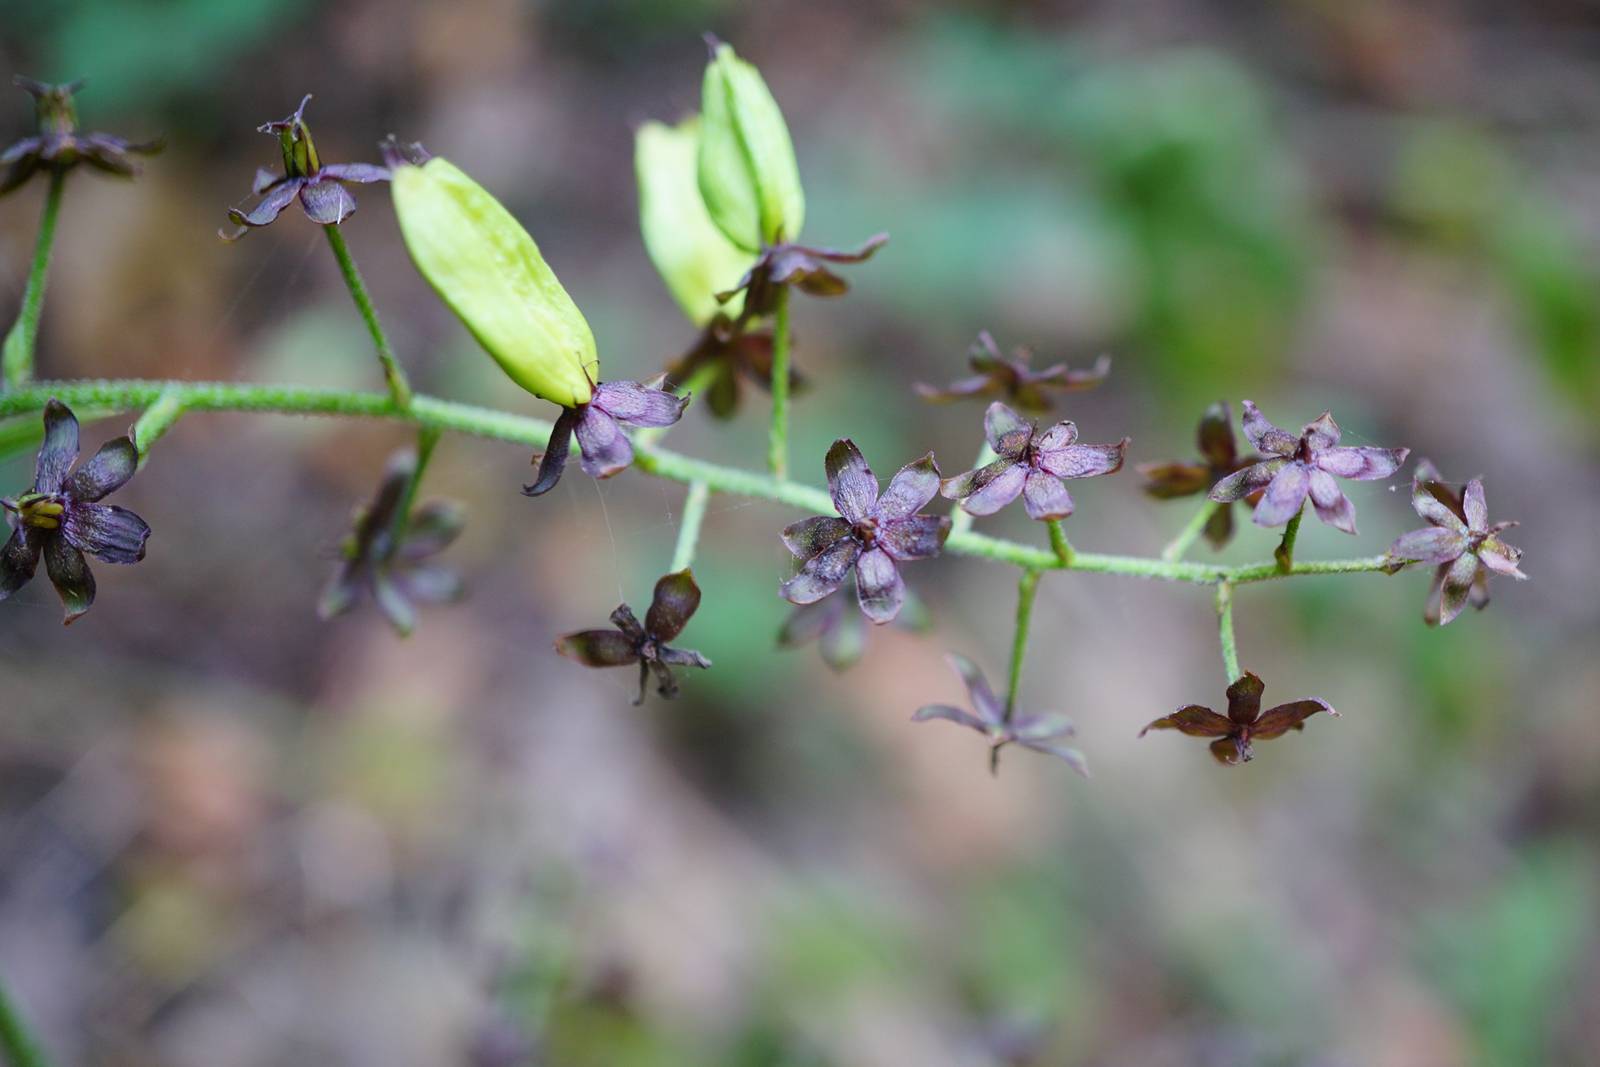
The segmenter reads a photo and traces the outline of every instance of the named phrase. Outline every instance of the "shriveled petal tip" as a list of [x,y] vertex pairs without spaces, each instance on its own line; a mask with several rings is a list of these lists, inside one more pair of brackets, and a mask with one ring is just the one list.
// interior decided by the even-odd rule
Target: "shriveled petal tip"
[[946,720],[982,733],[987,733],[988,726],[976,716],[966,710],[948,705],[926,705],[916,711],[912,717],[912,722],[924,722],[937,719]]
[[1188,736],[1203,737],[1225,737],[1233,731],[1234,725],[1225,717],[1206,707],[1195,705],[1187,705],[1168,715],[1153,721],[1140,730],[1138,737],[1143,737],[1152,730],[1173,729]]
[[847,439],[839,439],[834,442],[825,457],[825,468],[830,495],[840,515],[852,523],[860,522],[868,516],[878,496],[877,481],[864,458],[853,442]]
[[1261,715],[1251,730],[1251,736],[1258,740],[1270,740],[1281,736],[1291,729],[1297,728],[1314,713],[1325,712],[1337,718],[1338,713],[1330,704],[1320,699],[1307,699],[1276,706]]
[[1285,524],[1301,510],[1309,490],[1309,471],[1303,463],[1293,461],[1284,465],[1272,479],[1254,513],[1253,520],[1258,526],[1269,527]]
[[1229,719],[1236,723],[1247,725],[1255,721],[1259,714],[1261,699],[1264,692],[1264,684],[1258,676],[1251,672],[1245,672],[1241,677],[1233,682],[1227,689]]
[[302,207],[311,220],[320,225],[335,225],[341,223],[355,212],[357,206],[353,195],[338,182],[331,180],[308,180],[302,184],[299,195]]
[[62,537],[46,538],[43,548],[43,556],[48,576],[60,598],[64,609],[63,623],[69,626],[89,610],[95,599],[95,583],[83,553],[71,545]]
[[819,248],[809,250],[814,256],[835,263],[855,263],[864,261],[889,242],[889,233],[880,232],[871,236],[853,250],[843,250]]
[[791,524],[782,531],[781,537],[785,545],[793,555],[803,560],[812,558],[852,532],[850,523],[842,518],[831,516],[815,516]]
[[663,647],[658,652],[660,662],[669,666],[692,667],[699,669],[710,669],[713,665],[709,659],[699,652],[694,650]]
[[1242,426],[1247,438],[1258,451],[1285,457],[1293,455],[1298,447],[1299,441],[1297,437],[1279,428],[1266,419],[1252,401],[1243,400]]
[[1315,454],[1313,460],[1316,466],[1330,474],[1355,480],[1376,480],[1389,477],[1399,469],[1409,454],[1409,448],[1390,449],[1367,447],[1339,447],[1326,449]]
[[951,521],[947,516],[918,515],[908,518],[881,522],[877,534],[877,545],[897,561],[910,561],[937,557],[950,531]]
[[1211,500],[1218,503],[1229,503],[1243,499],[1264,488],[1289,461],[1280,458],[1265,461],[1245,468],[1223,478],[1212,487],[1208,495]]
[[862,553],[856,562],[857,595],[862,611],[873,622],[880,625],[892,621],[898,613],[905,597],[905,587],[895,561],[882,549],[875,548]]
[[963,509],[972,515],[980,517],[993,514],[1013,501],[1022,492],[1029,469],[1026,465],[1007,459],[1000,459],[982,468],[945,481],[940,488],[945,497],[959,500]]
[[971,703],[979,719],[986,725],[998,725],[1003,719],[1003,705],[990,686],[983,672],[972,660],[958,653],[950,652],[945,657],[967,689]]
[[588,630],[565,635],[556,640],[554,647],[559,654],[589,667],[612,667],[626,665],[637,661],[638,657],[632,642],[617,630]]
[[993,390],[992,378],[986,376],[975,376],[958,380],[942,387],[920,382],[913,384],[913,390],[919,398],[932,403],[946,403],[987,394]]
[[645,383],[622,381],[610,381],[596,385],[591,403],[621,423],[643,427],[663,427],[672,425],[679,420],[690,399],[687,395],[679,396],[666,392],[658,386],[653,387]]
[[235,225],[245,229],[262,227],[271,224],[296,197],[304,183],[303,179],[286,179],[280,184],[272,187],[255,207],[248,212],[235,208],[228,211],[227,216]]
[[701,592],[689,568],[662,576],[655,585],[651,607],[647,611],[645,626],[648,633],[660,642],[670,641],[679,634],[698,608],[701,598]]
[[1428,527],[1403,534],[1388,548],[1389,555],[1395,559],[1433,564],[1451,563],[1467,549],[1467,541],[1464,535],[1456,531],[1438,527]]
[[1519,565],[1522,554],[1521,550],[1503,542],[1496,537],[1491,537],[1484,540],[1478,548],[1478,556],[1481,563],[1490,570],[1498,574],[1515,578],[1519,580],[1525,580],[1529,577],[1519,569]]
[[95,502],[124,485],[136,472],[138,464],[138,450],[130,438],[125,436],[106,443],[65,482],[65,492],[76,501]]
[[584,472],[597,479],[609,478],[621,472],[631,464],[634,453],[631,443],[618,422],[606,412],[590,404],[582,406],[574,430],[580,451],[580,465]]
[[115,505],[73,503],[66,508],[61,526],[61,537],[75,547],[102,561],[115,564],[132,564],[140,561],[145,557],[146,545],[151,533],[150,527],[135,513]]
[[1179,462],[1165,463],[1146,463],[1137,465],[1136,470],[1145,480],[1143,490],[1149,495],[1157,499],[1174,499],[1206,492],[1211,486],[1211,468],[1203,464]]
[[536,497],[548,492],[559,482],[570,454],[570,445],[573,431],[580,417],[580,409],[568,408],[563,410],[553,426],[545,451],[539,461],[535,482],[522,488],[524,495]]
[[44,439],[37,457],[34,490],[41,493],[56,493],[62,489],[67,473],[79,454],[79,423],[68,407],[52,397],[47,403],[43,417],[45,432]]
[[1059,478],[1081,478],[1101,476],[1115,473],[1121,469],[1130,438],[1125,437],[1115,445],[1090,445],[1074,444],[1054,450],[1041,444],[1038,450],[1036,463],[1039,468]]
[[903,519],[918,512],[936,496],[940,487],[940,473],[931,450],[919,459],[905,466],[896,473],[874,505],[873,514],[881,520]]
[[1341,438],[1342,432],[1329,411],[1324,411],[1320,416],[1302,428],[1302,436],[1307,442],[1312,452],[1319,452],[1336,446]]
[[990,404],[986,411],[984,423],[986,440],[997,456],[1015,459],[1023,454],[1032,438],[1033,425],[1004,403],[997,401]]
[[1039,521],[1046,521],[1063,519],[1071,515],[1074,509],[1074,503],[1066,487],[1059,477],[1040,470],[1030,470],[1025,477],[1022,495],[1026,512],[1030,518]]
[[363,163],[328,164],[322,166],[318,173],[319,178],[336,180],[343,182],[370,183],[389,180],[392,175],[387,167]]

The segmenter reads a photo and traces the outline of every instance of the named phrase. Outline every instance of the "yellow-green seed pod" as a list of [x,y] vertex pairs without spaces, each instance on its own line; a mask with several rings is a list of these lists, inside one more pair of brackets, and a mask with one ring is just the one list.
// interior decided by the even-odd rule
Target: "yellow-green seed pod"
[[689,320],[704,328],[719,312],[736,319],[743,309],[743,292],[723,304],[718,303],[715,294],[733,289],[753,264],[755,256],[735,246],[712,221],[697,186],[697,168],[700,134],[700,119],[692,116],[676,126],[647,121],[636,134],[635,166],[639,192],[641,228],[646,250],[671,293]]
[[738,57],[729,44],[717,43],[704,77],[698,184],[712,221],[736,244],[750,251],[798,237],[803,222],[804,200],[794,150],[782,113],[756,68]]
[[434,156],[421,166],[402,164],[393,167],[393,197],[403,237],[418,270],[513,381],[535,395],[567,408],[589,402],[592,379],[599,379],[595,339],[586,320],[544,259],[526,229],[489,193],[449,161]]

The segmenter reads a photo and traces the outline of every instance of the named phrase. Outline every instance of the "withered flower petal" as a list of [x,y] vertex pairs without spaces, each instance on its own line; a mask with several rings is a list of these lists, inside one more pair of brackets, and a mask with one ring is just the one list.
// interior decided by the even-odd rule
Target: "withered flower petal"
[[587,403],[564,409],[554,425],[544,453],[534,457],[539,469],[535,481],[521,490],[527,496],[543,496],[560,481],[570,450],[570,441],[575,435],[580,453],[580,465],[587,474],[598,479],[610,478],[630,466],[635,451],[622,426],[665,427],[678,421],[691,398],[664,391],[662,375],[645,382],[612,381],[596,384]]
[[[1136,469],[1146,480],[1143,488],[1147,494],[1156,499],[1176,499],[1205,493],[1230,477],[1261,463],[1262,457],[1254,454],[1240,455],[1237,449],[1229,406],[1226,401],[1218,401],[1207,408],[1200,421],[1197,432],[1197,448],[1202,460],[1139,464]],[[1216,549],[1223,548],[1235,532],[1231,507],[1225,504],[1215,509],[1204,530],[1207,541]],[[1245,479],[1239,478],[1241,496],[1256,504],[1259,486],[1253,490],[1244,485]],[[1265,485],[1270,479],[1258,474],[1252,477]]]
[[828,297],[841,295],[848,291],[848,282],[828,268],[827,264],[852,264],[865,261],[888,242],[888,233],[878,233],[853,250],[840,250],[781,243],[766,248],[737,285],[731,289],[716,294],[718,300],[725,303],[741,292],[745,292],[744,315],[768,317],[776,310],[777,294],[784,286],[792,286],[812,296]]
[[1008,721],[1004,704],[989,685],[981,670],[970,659],[951,652],[945,657],[967,688],[972,711],[944,704],[925,705],[912,715],[913,723],[938,719],[952,722],[983,734],[989,742],[991,773],[997,773],[999,751],[1011,743],[1061,759],[1081,774],[1088,776],[1087,763],[1079,749],[1059,743],[1075,734],[1075,727],[1065,715],[1051,712],[1013,715]]
[[[865,651],[867,628],[863,615],[851,609],[846,594],[836,593],[816,602],[797,605],[780,628],[777,641],[780,648],[793,648],[814,641],[825,664],[836,672],[842,672],[857,663]],[[898,628],[914,633],[925,633],[932,627],[929,614],[918,598],[908,590],[893,624]]]
[[1003,355],[990,333],[983,330],[969,351],[969,364],[975,374],[942,387],[919,382],[912,387],[921,398],[933,403],[944,403],[973,398],[1000,399],[1029,415],[1043,415],[1053,408],[1053,393],[1071,393],[1093,388],[1108,378],[1110,358],[1102,354],[1089,370],[1072,370],[1063,362],[1038,371],[1031,369],[1032,351],[1026,348],[1017,348],[1010,357]]
[[789,525],[782,534],[786,546],[802,563],[799,572],[781,584],[780,594],[795,605],[807,605],[821,600],[838,589],[853,566],[856,571],[858,601],[864,614],[876,624],[895,620],[907,596],[898,563],[936,556],[950,530],[949,518],[919,514],[936,493],[940,474],[931,452],[900,469],[880,497],[878,481],[854,443],[842,438],[831,446],[824,461],[830,495],[841,518],[818,516]]
[[1267,527],[1283,525],[1299,514],[1309,496],[1319,520],[1344,532],[1355,534],[1355,509],[1333,478],[1375,480],[1389,477],[1396,472],[1409,454],[1408,448],[1339,447],[1341,432],[1328,411],[1303,428],[1298,438],[1270,423],[1251,401],[1245,399],[1242,424],[1247,437],[1266,458],[1220,480],[1211,488],[1210,500],[1227,504],[1263,490],[1254,512],[1254,523]]
[[[691,349],[668,366],[666,374],[673,383],[684,383],[705,368],[711,368],[711,378],[706,390],[708,408],[717,418],[729,418],[736,412],[741,396],[743,381],[748,380],[767,390],[771,389],[773,356],[773,334],[755,328],[753,316],[743,315],[736,320],[719,313],[706,327]],[[790,386],[792,392],[805,388],[804,379],[791,363]]]
[[12,82],[34,97],[39,134],[15,142],[0,153],[0,197],[19,187],[35,174],[44,171],[62,174],[81,163],[117,177],[132,177],[139,172],[134,156],[155,154],[165,147],[162,139],[136,143],[105,133],[79,133],[73,96],[84,84],[82,80],[60,85],[47,84],[17,75]]
[[109,441],[91,459],[72,471],[80,450],[79,422],[67,406],[52,398],[42,414],[45,430],[31,489],[17,497],[0,499],[0,505],[14,528],[0,553],[0,602],[8,598],[34,577],[41,558],[65,609],[64,622],[70,624],[89,610],[95,598],[95,584],[84,554],[111,564],[132,564],[143,560],[151,528],[131,510],[98,502],[130,480],[138,467],[138,452],[128,436]]
[[1387,552],[1397,563],[1420,562],[1436,567],[1423,617],[1429,625],[1446,625],[1470,603],[1481,610],[1489,603],[1488,579],[1491,572],[1523,580],[1528,577],[1518,568],[1522,552],[1499,537],[1501,532],[1516,525],[1513,521],[1490,524],[1482,480],[1473,478],[1460,492],[1444,481],[1433,464],[1423,459],[1414,472],[1412,498],[1413,508],[1431,526],[1400,535]]
[[612,667],[640,663],[640,687],[634,705],[642,704],[649,675],[655,674],[659,695],[671,699],[679,689],[671,667],[710,668],[711,662],[698,652],[667,646],[682,630],[698,608],[702,596],[689,568],[660,577],[656,584],[651,605],[642,626],[627,604],[618,605],[610,617],[615,630],[585,630],[558,637],[554,647],[559,654],[589,667]]
[[995,513],[1021,494],[1030,517],[1040,521],[1062,519],[1073,513],[1074,504],[1062,481],[1114,473],[1121,468],[1130,439],[1125,437],[1115,445],[1078,445],[1076,424],[1064,420],[1042,431],[1002,402],[994,401],[985,412],[985,432],[989,445],[1000,458],[985,466],[944,480],[939,491],[947,498],[958,500],[967,513],[980,517]]
[[[1208,749],[1218,762],[1229,765],[1247,762],[1253,758],[1252,742],[1275,739],[1292,729],[1300,730],[1308,717],[1323,710],[1336,717],[1339,713],[1325,701],[1312,698],[1279,705],[1261,713],[1264,684],[1256,674],[1247,672],[1227,688],[1228,712],[1226,716],[1200,705],[1187,705],[1148,724],[1139,733],[1140,738],[1152,730],[1173,729],[1187,736],[1215,739]],[[1267,434],[1263,432],[1252,436],[1259,446]]]

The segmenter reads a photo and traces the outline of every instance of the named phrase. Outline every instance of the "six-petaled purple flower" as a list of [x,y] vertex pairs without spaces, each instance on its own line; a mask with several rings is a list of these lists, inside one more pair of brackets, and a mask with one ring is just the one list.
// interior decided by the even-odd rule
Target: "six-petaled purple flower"
[[1270,457],[1223,479],[1212,488],[1209,499],[1221,503],[1232,502],[1264,489],[1253,516],[1255,524],[1267,527],[1283,525],[1300,512],[1308,495],[1320,521],[1351,534],[1355,534],[1355,508],[1335,480],[1335,476],[1357,480],[1375,480],[1389,477],[1397,471],[1409,453],[1408,448],[1339,447],[1341,432],[1328,411],[1304,427],[1298,437],[1271,424],[1248,399],[1244,401],[1242,424],[1247,437],[1258,451]]
[[596,384],[588,403],[564,409],[554,424],[544,454],[536,458],[539,464],[535,482],[521,490],[527,496],[541,496],[559,483],[569,455],[571,438],[576,437],[581,455],[580,466],[590,476],[601,479],[615,476],[631,464],[635,450],[621,425],[662,428],[677,423],[691,397],[671,394],[662,389],[663,375],[646,382],[613,381]]
[[1004,703],[993,691],[979,668],[964,656],[950,652],[946,658],[967,687],[972,711],[948,705],[936,704],[922,707],[912,716],[915,722],[942,719],[973,729],[987,737],[991,748],[991,772],[997,771],[999,750],[1011,742],[1062,759],[1081,774],[1088,775],[1087,763],[1079,750],[1058,742],[1075,734],[1075,727],[1065,715],[1049,712],[1007,716]]
[[63,602],[67,625],[84,615],[95,601],[95,583],[84,554],[112,564],[133,564],[144,558],[150,528],[138,515],[124,508],[98,502],[130,480],[138,468],[138,449],[127,435],[106,443],[93,457],[68,475],[79,453],[79,425],[71,410],[53,398],[44,409],[45,438],[37,459],[34,486],[19,497],[0,500],[7,518],[16,527],[0,552],[0,602],[8,598],[32,578],[42,555],[49,578]]
[[918,382],[912,387],[921,398],[933,403],[946,403],[964,399],[988,398],[1001,399],[1028,415],[1042,415],[1053,409],[1051,392],[1070,393],[1090,389],[1102,383],[1109,374],[1110,358],[1100,355],[1090,370],[1072,370],[1064,363],[1057,363],[1037,371],[1031,369],[1032,351],[1026,348],[1017,348],[1011,356],[1003,355],[990,333],[983,330],[969,351],[969,364],[974,374],[943,387]]
[[79,133],[73,95],[85,83],[78,81],[61,85],[51,85],[17,75],[12,81],[35,98],[38,134],[10,144],[0,156],[0,197],[12,191],[40,172],[60,174],[82,163],[106,173],[121,177],[133,177],[139,169],[133,155],[149,155],[160,151],[165,145],[160,138],[141,143],[131,143],[122,138],[102,133]]
[[587,630],[565,635],[555,642],[557,652],[588,667],[613,667],[639,663],[639,693],[633,704],[641,705],[650,673],[655,673],[661,697],[675,698],[679,689],[671,668],[687,666],[708,669],[712,663],[697,651],[677,649],[666,645],[682,631],[699,606],[701,594],[689,568],[663,576],[655,586],[652,602],[642,626],[626,603],[619,605],[610,616],[614,629]]
[[864,614],[875,623],[887,623],[898,615],[906,594],[898,563],[935,557],[950,529],[950,519],[919,514],[939,490],[939,472],[931,452],[899,470],[880,497],[878,481],[855,445],[847,439],[836,440],[826,455],[825,466],[831,496],[840,517],[817,516],[789,525],[782,533],[783,542],[796,557],[804,561],[799,573],[782,584],[780,594],[794,604],[813,604],[837,590],[854,566],[858,600]]
[[1075,505],[1063,481],[1110,474],[1120,470],[1130,438],[1125,437],[1115,445],[1077,445],[1077,428],[1072,421],[1062,421],[1042,431],[998,400],[990,405],[985,416],[985,437],[998,458],[987,465],[943,481],[940,491],[945,497],[958,500],[963,509],[976,517],[993,514],[1021,495],[1028,515],[1037,520],[1055,520],[1070,516]]
[[1528,578],[1518,567],[1522,551],[1502,541],[1499,533],[1518,524],[1510,520],[1490,524],[1482,480],[1473,478],[1460,493],[1444,482],[1430,461],[1420,461],[1414,474],[1412,500],[1415,511],[1432,525],[1401,535],[1388,550],[1395,560],[1426,563],[1436,567],[1424,616],[1429,625],[1446,625],[1455,618],[1469,601],[1480,610],[1489,603],[1488,580],[1490,572],[1522,579]]
[[304,213],[314,222],[326,226],[339,224],[356,210],[356,201],[342,183],[369,183],[390,180],[390,171],[386,167],[362,163],[322,165],[302,112],[313,97],[307,94],[293,115],[258,126],[258,131],[279,136],[282,152],[283,173],[279,175],[266,168],[259,168],[251,191],[262,199],[250,210],[230,209],[227,216],[238,228],[232,232],[218,231],[225,240],[236,240],[252,229],[270,225],[297,198]]
[[1174,729],[1188,736],[1217,739],[1208,747],[1218,763],[1236,765],[1253,759],[1252,742],[1278,738],[1290,730],[1303,730],[1305,719],[1321,710],[1337,717],[1338,712],[1325,701],[1315,698],[1296,701],[1274,707],[1263,713],[1260,706],[1265,685],[1257,675],[1247,672],[1227,688],[1228,713],[1225,717],[1204,706],[1186,705],[1170,715],[1155,720],[1140,731],[1140,738],[1153,729]]

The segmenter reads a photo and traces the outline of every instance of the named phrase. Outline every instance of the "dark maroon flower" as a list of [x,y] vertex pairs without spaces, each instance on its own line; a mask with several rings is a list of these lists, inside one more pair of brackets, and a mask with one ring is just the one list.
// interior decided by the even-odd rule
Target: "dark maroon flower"
[[1437,566],[1423,618],[1430,625],[1445,625],[1454,619],[1469,601],[1480,610],[1489,603],[1488,579],[1491,572],[1524,580],[1528,577],[1517,567],[1523,552],[1500,539],[1500,533],[1519,524],[1508,520],[1490,525],[1482,480],[1473,479],[1459,492],[1443,481],[1436,468],[1424,459],[1414,471],[1412,502],[1417,513],[1432,525],[1401,535],[1389,549],[1389,555],[1398,561],[1419,562]]
[[1071,515],[1075,506],[1063,480],[1106,475],[1121,470],[1129,437],[1114,445],[1076,445],[1077,429],[1073,421],[1061,421],[1043,432],[998,400],[990,405],[985,416],[985,437],[998,458],[985,466],[945,480],[939,490],[944,497],[959,500],[963,509],[974,516],[992,515],[1022,494],[1028,516],[1037,520],[1061,519]]
[[7,599],[33,577],[42,554],[49,578],[65,606],[65,623],[70,624],[87,612],[95,599],[95,583],[84,553],[111,564],[133,564],[143,559],[151,528],[138,516],[127,509],[98,502],[128,482],[138,468],[138,450],[127,435],[106,443],[90,460],[68,475],[79,453],[79,425],[71,410],[53,398],[44,410],[45,437],[37,459],[35,480],[30,490],[19,497],[0,499],[13,532],[0,552],[0,601]]
[[267,168],[259,168],[251,191],[261,198],[251,210],[230,209],[227,216],[238,228],[232,232],[218,231],[224,240],[237,240],[251,229],[270,225],[293,201],[298,200],[302,210],[315,223],[326,226],[339,224],[356,210],[356,201],[342,183],[368,183],[390,180],[390,171],[386,167],[362,163],[322,165],[302,112],[313,97],[308,93],[294,113],[284,119],[270,122],[258,127],[259,132],[275,134],[279,138],[282,152],[283,174],[277,175]]
[[1228,714],[1223,716],[1206,707],[1188,704],[1172,714],[1156,720],[1140,731],[1140,738],[1153,729],[1175,729],[1188,736],[1217,739],[1208,748],[1219,763],[1234,765],[1253,759],[1252,742],[1278,738],[1290,730],[1303,730],[1305,719],[1321,710],[1337,717],[1338,712],[1324,700],[1307,699],[1276,706],[1262,714],[1260,707],[1265,685],[1256,674],[1247,672],[1227,688]]
[[1110,361],[1109,356],[1101,355],[1090,370],[1073,371],[1064,363],[1058,363],[1037,371],[1031,369],[1032,350],[1018,347],[1009,358],[1003,355],[991,335],[984,330],[969,351],[969,363],[975,374],[942,387],[917,382],[913,387],[919,396],[930,402],[943,403],[975,398],[994,398],[1002,400],[1028,415],[1043,415],[1053,409],[1052,392],[1071,393],[1090,389],[1102,383],[1109,375]]
[[635,452],[621,424],[643,427],[667,427],[677,422],[691,397],[674,395],[663,390],[664,375],[645,382],[614,381],[596,384],[588,403],[564,409],[554,425],[544,453],[534,458],[538,465],[536,481],[521,490],[527,496],[540,496],[556,486],[563,472],[569,455],[571,437],[576,436],[581,455],[580,465],[586,474],[601,479],[615,476],[630,465]]
[[640,688],[634,705],[642,704],[649,675],[655,673],[659,695],[670,699],[678,694],[678,686],[670,668],[691,666],[706,669],[712,663],[698,652],[668,647],[667,642],[678,636],[700,605],[701,594],[689,568],[663,576],[656,584],[652,602],[642,627],[627,604],[619,605],[611,615],[613,630],[596,629],[567,634],[555,642],[557,652],[588,667],[613,667],[640,663]]
[[1081,774],[1088,776],[1087,764],[1081,751],[1057,742],[1075,734],[1075,727],[1065,715],[1051,712],[1017,715],[1006,721],[1004,703],[993,691],[982,673],[973,662],[958,654],[950,653],[946,658],[968,688],[971,711],[948,705],[926,705],[912,715],[915,722],[943,719],[972,729],[986,736],[991,748],[991,770],[998,769],[998,751],[1010,742],[1062,759]]
[[844,279],[828,268],[827,264],[851,264],[865,261],[888,242],[888,233],[878,233],[853,250],[826,249],[785,243],[767,247],[737,285],[730,290],[716,294],[719,301],[725,302],[741,291],[746,291],[744,310],[747,315],[768,316],[775,310],[777,293],[783,286],[792,286],[811,296],[830,297],[845,294],[850,286]]
[[1300,512],[1308,495],[1320,521],[1348,533],[1355,534],[1355,508],[1333,478],[1375,480],[1389,477],[1397,471],[1409,453],[1408,448],[1337,447],[1342,433],[1328,411],[1304,427],[1298,438],[1268,422],[1251,401],[1244,400],[1242,424],[1246,435],[1259,452],[1271,457],[1228,476],[1212,488],[1209,499],[1221,503],[1232,502],[1264,489],[1254,513],[1254,523],[1266,527],[1283,525]]
[[780,586],[781,596],[798,606],[818,602],[839,588],[854,566],[858,601],[863,612],[873,623],[884,624],[896,618],[907,594],[897,564],[936,556],[949,532],[950,519],[918,514],[939,490],[939,471],[931,452],[898,471],[880,497],[878,481],[855,445],[848,438],[835,441],[826,455],[825,466],[830,493],[840,517],[817,516],[789,525],[782,533],[783,542],[803,564],[799,572]]
[[120,177],[133,177],[139,170],[133,155],[151,155],[162,150],[165,142],[159,138],[147,142],[131,143],[122,138],[102,133],[79,134],[73,96],[85,83],[81,80],[61,85],[46,84],[18,75],[12,81],[35,99],[38,134],[10,144],[0,156],[0,197],[19,187],[39,171],[58,173],[67,171],[81,163]]
[[408,449],[393,455],[371,502],[356,511],[352,530],[340,547],[341,563],[326,586],[317,609],[324,621],[347,612],[368,592],[398,634],[408,637],[416,625],[415,602],[435,604],[459,599],[463,586],[455,571],[425,561],[450,545],[459,535],[464,523],[463,507],[452,501],[429,501],[407,515],[417,476],[417,455]]
[[[1145,492],[1156,499],[1174,499],[1204,493],[1228,475],[1261,462],[1262,457],[1254,454],[1243,456],[1238,455],[1231,419],[1231,411],[1226,401],[1218,401],[1207,409],[1200,422],[1197,436],[1201,462],[1179,461],[1139,464],[1136,469],[1146,479]],[[1223,505],[1216,508],[1205,528],[1205,535],[1214,548],[1220,549],[1231,539],[1234,529],[1231,505]]]
[[[778,646],[791,649],[815,640],[823,662],[836,672],[847,670],[860,660],[865,649],[867,627],[862,615],[851,608],[845,593],[838,591],[817,602],[797,606],[783,624],[778,635]],[[908,590],[900,612],[893,621],[896,626],[913,633],[927,633],[931,628],[931,618],[918,597]]]
[[[749,329],[750,317],[746,316],[736,321],[720,314],[715,316],[692,348],[667,368],[667,377],[675,383],[683,383],[703,368],[713,368],[713,374],[706,389],[707,403],[713,415],[722,418],[729,418],[737,411],[743,380],[747,379],[766,389],[771,388],[773,339],[771,332]],[[791,390],[801,387],[800,375],[790,366]]]

